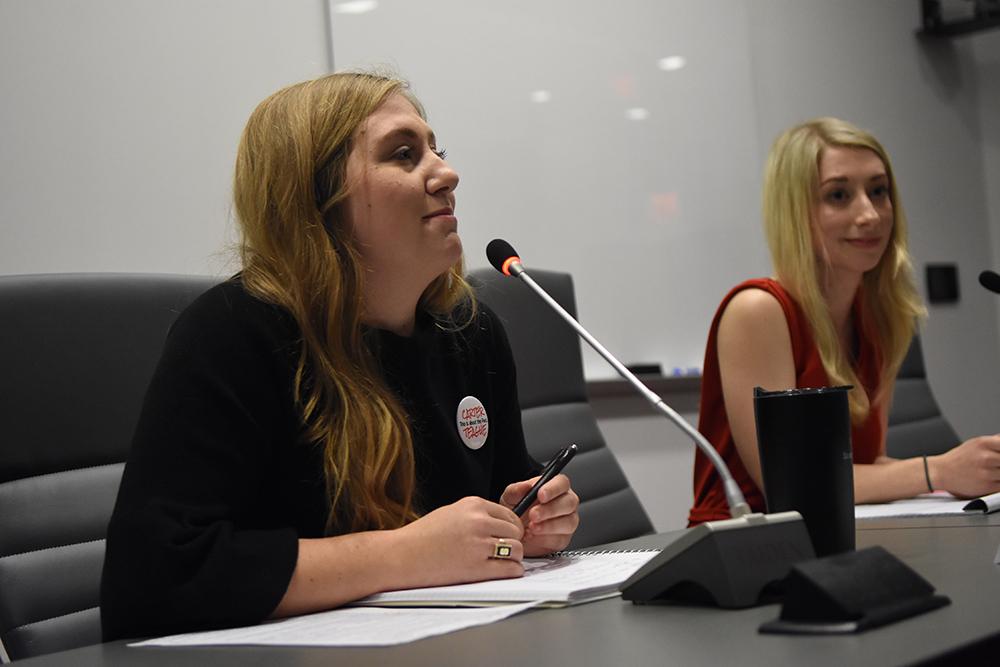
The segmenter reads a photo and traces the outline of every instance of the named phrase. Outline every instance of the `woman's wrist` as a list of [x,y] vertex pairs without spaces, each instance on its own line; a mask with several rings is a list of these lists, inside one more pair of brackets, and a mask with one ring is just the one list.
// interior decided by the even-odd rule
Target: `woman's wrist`
[[932,456],[928,455],[923,457],[925,469],[925,481],[929,487],[935,490],[947,488],[944,482],[944,472],[940,455]]
[[411,573],[413,566],[411,549],[407,526],[398,528],[378,531],[373,531],[382,563],[384,567],[384,578],[380,583],[383,590],[395,590],[412,586]]

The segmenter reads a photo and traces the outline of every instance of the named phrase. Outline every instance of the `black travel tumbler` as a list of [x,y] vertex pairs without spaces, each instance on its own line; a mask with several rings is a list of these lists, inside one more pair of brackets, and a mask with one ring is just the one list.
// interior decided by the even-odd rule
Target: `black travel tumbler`
[[754,389],[754,402],[759,451],[768,513],[795,510],[802,515],[818,557],[854,550],[855,532],[851,428],[848,400],[849,386],[777,391],[766,391],[758,387]]

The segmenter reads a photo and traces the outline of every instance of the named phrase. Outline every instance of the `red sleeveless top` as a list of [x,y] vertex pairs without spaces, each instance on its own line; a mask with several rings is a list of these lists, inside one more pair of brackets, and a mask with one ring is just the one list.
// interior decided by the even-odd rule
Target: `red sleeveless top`
[[[698,429],[723,458],[753,511],[765,512],[765,499],[744,466],[735,447],[724,403],[717,349],[718,329],[722,314],[731,299],[740,291],[751,288],[760,289],[772,294],[781,304],[790,333],[797,388],[830,386],[830,382],[822,363],[806,317],[797,304],[779,283],[771,279],[750,279],[731,289],[720,305],[712,323],[706,348],[701,389]],[[694,467],[694,505],[689,512],[689,526],[707,521],[731,518],[720,478],[708,458],[697,450]],[[855,330],[860,344],[855,372],[871,398],[877,392],[882,356],[873,337],[865,335],[859,296],[853,303]],[[852,425],[851,434],[854,463],[872,464],[879,455],[884,435],[880,408],[873,407],[864,423]]]

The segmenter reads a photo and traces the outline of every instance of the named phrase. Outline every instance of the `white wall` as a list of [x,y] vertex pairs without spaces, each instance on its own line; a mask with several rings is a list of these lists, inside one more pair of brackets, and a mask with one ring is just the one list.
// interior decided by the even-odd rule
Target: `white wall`
[[138,271],[221,274],[231,270],[227,246],[233,239],[229,222],[230,182],[238,137],[253,106],[280,86],[327,72],[328,50],[322,0],[211,0],[2,0],[0,10],[0,274],[76,271]]
[[[323,0],[2,0],[0,14],[0,274],[59,271],[151,271],[224,274],[230,270],[229,182],[238,135],[254,104],[279,86],[326,72],[328,48]],[[633,0],[629,11],[655,11],[656,21],[627,21],[586,43],[571,28],[588,3],[555,3],[565,11],[564,29],[534,36],[532,56],[539,66],[565,62],[567,34],[576,49],[670,54],[678,44],[717,45],[716,54],[746,53],[731,65],[752,105],[722,110],[749,133],[738,141],[738,152],[760,166],[771,138],[787,124],[818,114],[840,114],[874,130],[893,155],[910,221],[917,264],[950,260],[960,264],[962,303],[933,310],[924,335],[928,366],[939,401],[962,435],[1000,430],[995,414],[1000,394],[1000,301],[975,284],[978,269],[1000,265],[1000,31],[922,46],[914,39],[918,1],[729,0],[702,11],[693,4]],[[691,447],[656,416],[620,416],[610,410],[601,425],[660,529],[682,526],[690,495]],[[474,56],[475,43],[456,51],[463,29],[438,16],[428,16],[431,28],[415,33],[426,45],[419,53],[440,53],[438,65],[413,81],[436,119],[477,111],[474,105],[446,107],[436,92],[461,60]],[[505,49],[517,49],[519,28],[533,25],[529,17],[511,14],[514,4],[483,3],[481,20],[497,26],[492,65],[478,71],[487,81],[510,76]],[[714,185],[713,201],[693,203],[711,214],[730,197],[745,203],[741,224],[754,224],[759,168],[743,173],[709,170],[695,175]],[[711,129],[722,122],[710,115],[691,133],[675,125],[678,151],[662,150],[653,156],[680,179],[702,143],[721,140]],[[517,171],[506,186],[465,173],[462,209],[499,210],[518,195]],[[687,79],[681,104],[725,99],[715,61],[712,77]],[[545,143],[563,124],[557,114],[547,120],[533,159],[556,163],[565,155],[563,143]],[[496,148],[497,141],[448,146],[456,157]],[[616,298],[610,307],[640,307],[636,299]],[[606,304],[587,305],[581,296],[583,315]],[[718,44],[723,27],[730,41]],[[386,0],[383,7],[411,4]],[[587,188],[600,194],[598,180]]]
[[[994,30],[969,39],[975,65],[979,96],[978,104],[984,179],[986,186],[986,205],[991,236],[992,258],[990,269],[1000,272],[1000,120],[1000,30]],[[1000,321],[1000,309],[998,309],[998,321]]]
[[[498,235],[512,241],[527,265],[573,273],[580,319],[627,363],[658,363],[667,369],[700,369],[705,332],[718,298],[741,277],[766,274],[769,262],[757,219],[758,183],[752,74],[746,25],[750,4],[731,0],[721,4],[678,0],[619,0],[610,3],[522,0],[488,3],[423,0],[416,2],[383,2],[371,14],[335,16],[332,33],[336,66],[349,67],[382,60],[396,65],[426,104],[431,122],[463,179],[457,193],[459,225],[470,266],[486,266],[485,245]],[[585,372],[590,379],[615,376],[604,361],[588,349],[584,354]],[[671,72],[658,68],[658,60],[668,56],[684,56],[687,66]],[[531,100],[537,90],[550,95],[543,104]],[[441,32],[441,16],[459,28]]]

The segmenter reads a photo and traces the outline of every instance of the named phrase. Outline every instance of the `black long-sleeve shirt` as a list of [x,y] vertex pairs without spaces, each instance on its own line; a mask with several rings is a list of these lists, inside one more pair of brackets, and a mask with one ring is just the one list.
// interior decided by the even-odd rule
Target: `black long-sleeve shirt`
[[[101,613],[105,640],[257,623],[269,616],[285,593],[297,560],[298,539],[325,536],[328,506],[319,445],[304,442],[302,422],[293,401],[293,378],[301,345],[299,329],[288,311],[253,298],[236,278],[209,290],[180,315],[171,331],[146,396],[109,528],[101,594]],[[488,309],[482,306],[474,323],[455,333],[440,328],[429,316],[419,315],[413,336],[406,338],[373,329],[366,334],[383,370],[383,377],[402,403],[410,419],[414,442],[418,509],[426,512],[472,494],[496,501],[507,484],[530,477],[538,467],[526,452],[520,418],[513,360],[502,326]],[[468,395],[480,399],[488,417],[488,437],[479,450],[467,447],[458,430],[458,404]]]

